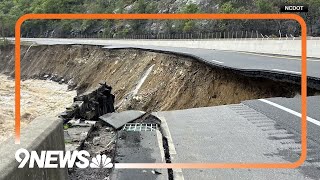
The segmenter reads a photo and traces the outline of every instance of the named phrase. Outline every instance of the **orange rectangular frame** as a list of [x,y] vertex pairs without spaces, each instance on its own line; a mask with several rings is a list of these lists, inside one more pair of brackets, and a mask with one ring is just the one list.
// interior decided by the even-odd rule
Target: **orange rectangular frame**
[[20,46],[21,26],[23,22],[27,20],[44,19],[48,20],[69,19],[125,19],[170,19],[172,20],[177,19],[288,19],[295,20],[300,24],[301,28],[302,61],[301,62],[301,101],[302,105],[301,110],[302,117],[301,118],[301,143],[302,149],[300,157],[298,161],[291,163],[116,163],[114,168],[136,168],[134,169],[142,168],[146,169],[155,168],[190,168],[188,169],[201,168],[203,169],[208,168],[296,168],[303,164],[307,155],[307,122],[306,118],[307,114],[307,106],[306,102],[307,92],[307,82],[306,45],[307,29],[306,24],[303,18],[295,14],[27,14],[20,17],[17,21],[15,27],[15,143],[20,145]]

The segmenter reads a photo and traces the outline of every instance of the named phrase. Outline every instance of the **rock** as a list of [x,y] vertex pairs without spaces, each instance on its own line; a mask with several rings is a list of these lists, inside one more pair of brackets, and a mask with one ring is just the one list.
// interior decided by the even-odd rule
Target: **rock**
[[99,137],[94,137],[92,143],[93,141],[93,145],[99,145],[100,143],[101,138]]
[[84,141],[84,146],[87,147],[91,144],[87,141]]
[[80,141],[84,141],[87,137],[88,136],[88,132],[81,132],[80,135]]
[[80,123],[80,119],[71,119],[68,123],[74,126]]
[[59,81],[59,84],[65,83],[63,82],[66,80],[62,79]]
[[91,121],[85,120],[84,123],[86,124],[95,126],[97,122],[95,121]]

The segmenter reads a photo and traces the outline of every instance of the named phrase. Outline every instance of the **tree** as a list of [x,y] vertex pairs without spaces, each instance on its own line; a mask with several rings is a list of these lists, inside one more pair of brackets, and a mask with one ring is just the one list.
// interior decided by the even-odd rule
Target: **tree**
[[231,13],[235,13],[236,11],[236,10],[233,6],[231,2],[230,1],[225,3],[221,6],[220,11],[221,13],[225,13],[226,14]]
[[257,0],[256,2],[255,0],[255,5],[256,5],[260,13],[269,13],[273,12],[273,5],[269,2],[271,1],[263,0]]
[[195,13],[199,13],[199,8],[197,4],[192,3],[190,4],[186,4],[188,5],[184,6],[181,12],[184,13],[194,14]]
[[188,33],[193,32],[195,25],[194,21],[190,20],[186,22],[185,23],[183,28],[183,32],[184,32]]

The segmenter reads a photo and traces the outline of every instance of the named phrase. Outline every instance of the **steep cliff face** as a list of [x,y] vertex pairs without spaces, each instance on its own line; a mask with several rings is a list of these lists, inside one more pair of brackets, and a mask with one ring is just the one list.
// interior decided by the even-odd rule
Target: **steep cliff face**
[[[181,109],[208,106],[238,103],[244,100],[280,96],[284,96],[288,97],[293,96],[299,91],[299,87],[289,84],[277,82],[261,78],[251,78],[242,76],[230,70],[221,69],[208,66],[194,59],[171,54],[159,53],[139,50],[117,49],[119,50],[105,49],[99,46],[65,45],[57,45],[53,46],[32,46],[27,53],[28,46],[22,46],[21,74],[23,79],[28,79],[32,78],[41,79],[51,79],[55,81],[68,84],[69,88],[77,90],[78,94],[89,92],[98,87],[100,82],[105,82],[113,87],[115,98],[116,111],[131,109],[150,111]],[[8,47],[0,50],[0,65],[1,63],[0,72],[9,75],[13,75],[14,62],[13,57],[13,47]]]

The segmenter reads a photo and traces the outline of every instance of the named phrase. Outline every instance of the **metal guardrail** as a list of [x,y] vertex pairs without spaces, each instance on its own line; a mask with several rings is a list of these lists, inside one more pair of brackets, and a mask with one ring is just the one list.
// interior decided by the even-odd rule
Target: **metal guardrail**
[[157,124],[149,123],[127,123],[123,128],[124,131],[155,131],[158,127],[158,125]]

